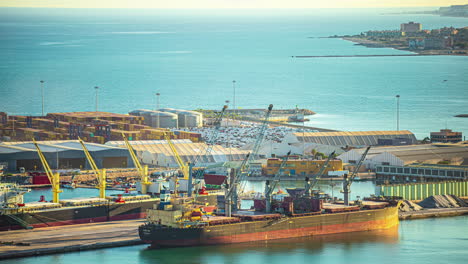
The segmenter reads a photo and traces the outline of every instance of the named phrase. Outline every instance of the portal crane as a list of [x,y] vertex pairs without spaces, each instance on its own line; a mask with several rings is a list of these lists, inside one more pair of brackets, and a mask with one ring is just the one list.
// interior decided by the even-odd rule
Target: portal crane
[[330,161],[334,156],[335,155],[335,151],[333,151],[328,157],[327,159],[316,174],[313,177],[312,182],[312,184],[308,178],[306,178],[306,183],[304,195],[311,197],[312,188],[317,184],[326,168],[327,168]]
[[41,162],[51,184],[52,188],[53,200],[52,198],[53,203],[59,203],[59,194],[63,191],[61,190],[60,189],[60,176],[58,172],[54,173],[52,171],[45,157],[40,149],[40,148],[34,138],[33,139],[33,143],[35,146]]
[[349,196],[351,192],[350,188],[361,166],[369,151],[371,147],[369,146],[364,152],[361,157],[361,158],[355,167],[349,178],[347,174],[344,175],[343,184],[343,188],[342,192],[344,196],[344,205],[348,206],[349,204]]
[[142,166],[136,155],[134,150],[124,133],[122,133],[126,146],[135,165],[140,176],[141,182],[141,193],[146,195],[148,187],[152,183],[149,181],[148,172],[148,165]]
[[79,136],[78,139],[84,151],[86,157],[93,171],[96,176],[98,183],[97,187],[99,190],[99,197],[102,198],[106,198],[105,192],[106,190],[106,170],[104,169],[99,169],[84,143],[84,142]]
[[280,180],[280,177],[282,173],[283,168],[286,166],[288,160],[291,153],[291,151],[289,151],[285,157],[283,157],[282,163],[281,163],[279,168],[273,179],[271,185],[269,180],[266,181],[265,188],[266,208],[266,213],[270,213],[271,211],[272,195],[277,185]]

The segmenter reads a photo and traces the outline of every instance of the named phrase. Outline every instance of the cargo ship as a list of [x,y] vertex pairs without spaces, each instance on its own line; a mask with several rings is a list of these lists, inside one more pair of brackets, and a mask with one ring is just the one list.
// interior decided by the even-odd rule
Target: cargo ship
[[205,207],[185,204],[176,199],[167,201],[167,197],[161,197],[161,203],[153,209],[148,210],[147,223],[139,227],[139,236],[145,242],[151,244],[153,248],[228,244],[235,243],[259,241],[351,232],[386,229],[398,226],[398,205],[381,202],[362,201],[359,205],[347,206],[340,204],[328,204],[319,199],[307,197],[282,197],[282,200],[275,200],[272,206],[274,213],[265,213],[265,200],[254,200],[254,210],[232,212],[230,217],[218,215],[210,215]]
[[29,229],[33,228],[66,225],[120,220],[145,218],[147,210],[154,207],[152,206],[158,203],[160,199],[152,198],[148,195],[143,195],[123,194],[108,196],[105,199],[101,198],[87,198],[63,199],[58,203],[46,202],[42,196],[39,202],[23,203],[23,194],[29,190],[20,188],[14,184],[0,183],[0,231],[25,228]]

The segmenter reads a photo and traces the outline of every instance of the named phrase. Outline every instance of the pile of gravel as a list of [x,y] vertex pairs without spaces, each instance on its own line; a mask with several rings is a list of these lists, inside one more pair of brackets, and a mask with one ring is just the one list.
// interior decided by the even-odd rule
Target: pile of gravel
[[424,208],[448,208],[467,207],[468,205],[468,204],[456,196],[454,195],[435,195],[427,198],[420,202],[418,204]]
[[424,208],[417,204],[411,201],[407,200],[403,200],[400,206],[399,211],[403,212],[416,211],[423,210]]

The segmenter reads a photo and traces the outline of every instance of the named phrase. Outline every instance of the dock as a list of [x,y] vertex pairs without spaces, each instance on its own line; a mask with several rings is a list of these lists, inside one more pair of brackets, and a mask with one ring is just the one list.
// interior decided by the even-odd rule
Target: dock
[[403,212],[399,212],[399,219],[402,220],[423,219],[427,218],[442,217],[457,216],[464,215],[468,215],[468,207],[461,207],[457,208],[444,208],[430,209],[426,209],[418,211]]
[[17,230],[0,232],[0,259],[17,258],[42,255],[105,248],[143,244],[138,235],[138,227],[144,223],[146,219],[138,219],[136,220],[129,220],[105,222],[85,224],[41,228],[30,230]]

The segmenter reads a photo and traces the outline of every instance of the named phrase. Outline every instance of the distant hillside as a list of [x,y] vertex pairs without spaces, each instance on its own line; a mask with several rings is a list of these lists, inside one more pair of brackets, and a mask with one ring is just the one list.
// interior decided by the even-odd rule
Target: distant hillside
[[441,15],[441,16],[460,17],[468,17],[468,4],[466,5],[454,5],[447,7],[440,7],[438,11],[434,12],[437,14]]

